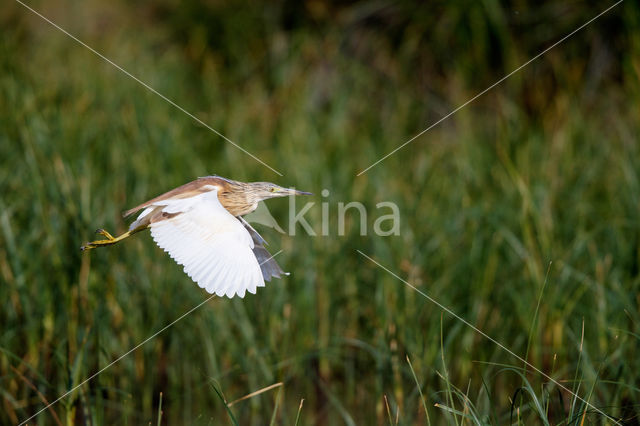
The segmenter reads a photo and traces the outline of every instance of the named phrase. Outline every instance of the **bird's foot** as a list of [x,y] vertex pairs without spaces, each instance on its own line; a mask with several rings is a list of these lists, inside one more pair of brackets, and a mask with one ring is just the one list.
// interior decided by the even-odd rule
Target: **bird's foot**
[[104,236],[108,240],[113,240],[115,239],[109,232],[104,229],[101,228],[95,231],[96,234]]
[[115,238],[107,231],[103,229],[96,230],[96,234],[102,235],[107,239],[103,240],[98,240],[86,243],[82,245],[80,249],[83,251],[92,249],[103,246],[108,245],[114,244],[120,240]]

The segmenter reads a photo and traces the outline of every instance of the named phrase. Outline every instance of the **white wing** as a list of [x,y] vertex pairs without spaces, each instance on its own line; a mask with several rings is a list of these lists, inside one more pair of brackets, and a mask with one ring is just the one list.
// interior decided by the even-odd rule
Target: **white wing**
[[265,286],[260,266],[252,250],[254,246],[251,236],[242,224],[221,205],[215,189],[209,192],[185,199],[168,199],[153,204],[157,207],[162,206],[162,211],[176,216],[150,224],[151,234],[157,245],[163,249],[179,264],[184,266],[184,272],[209,293],[231,298],[236,294],[243,298],[246,290],[255,294],[257,287]]

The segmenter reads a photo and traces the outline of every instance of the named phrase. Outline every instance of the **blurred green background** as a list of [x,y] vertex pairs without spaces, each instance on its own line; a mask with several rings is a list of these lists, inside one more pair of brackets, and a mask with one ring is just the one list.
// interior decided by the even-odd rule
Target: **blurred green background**
[[[360,177],[356,174],[612,4],[581,1],[332,2],[312,1],[228,2],[218,1],[28,1],[31,6],[285,175],[280,178],[14,1],[8,1],[0,13],[0,424],[19,423],[208,297],[143,233],[115,247],[82,254],[78,248],[99,226],[118,233],[127,229],[121,211],[201,175],[216,174],[244,181],[269,181],[314,192],[316,204],[306,216],[320,233],[321,201],[330,205],[330,235],[310,237],[300,227],[295,237],[258,227],[290,275],[241,300],[215,298],[32,420],[29,424],[156,424],[194,424],[333,424],[610,424],[604,417],[450,315],[356,252],[362,251],[472,323],[603,412],[636,425],[640,408],[640,143],[640,6],[628,0]],[[396,202],[401,211],[400,236],[381,237],[371,234],[380,201]],[[368,236],[361,236],[356,212],[348,214],[347,235],[338,237],[337,202],[361,201],[368,207]],[[272,199],[267,206],[281,224],[288,222],[288,201]],[[280,381],[284,385],[226,408],[221,395],[229,402]]]

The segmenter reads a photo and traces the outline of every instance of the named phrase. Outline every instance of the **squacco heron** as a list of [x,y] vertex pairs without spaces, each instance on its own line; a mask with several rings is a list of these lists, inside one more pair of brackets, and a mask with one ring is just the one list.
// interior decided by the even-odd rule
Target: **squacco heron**
[[244,297],[246,291],[255,294],[257,287],[263,286],[274,277],[280,278],[283,271],[265,248],[265,241],[242,216],[254,211],[261,200],[292,195],[313,195],[309,193],[286,188],[267,182],[244,183],[217,176],[200,177],[123,213],[125,217],[143,210],[126,232],[116,238],[102,228],[95,232],[106,238],[84,244],[80,249],[87,250],[115,244],[144,229],[150,228],[152,237],[158,246],[168,253],[200,287],[212,294]]

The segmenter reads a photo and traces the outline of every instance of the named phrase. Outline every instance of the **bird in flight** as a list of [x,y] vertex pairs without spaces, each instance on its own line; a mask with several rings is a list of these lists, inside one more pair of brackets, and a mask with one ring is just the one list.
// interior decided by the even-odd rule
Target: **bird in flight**
[[105,239],[89,242],[81,246],[82,251],[115,244],[140,231],[150,227],[152,237],[158,246],[168,253],[176,262],[184,267],[185,273],[210,294],[244,297],[246,291],[255,294],[257,287],[263,286],[274,277],[280,278],[284,272],[265,248],[266,242],[242,216],[254,211],[261,200],[292,195],[313,195],[309,193],[283,187],[267,182],[257,182],[245,183],[217,176],[209,176],[196,179],[124,212],[124,218],[141,211],[137,218],[122,235],[114,237],[104,229],[97,230]]

